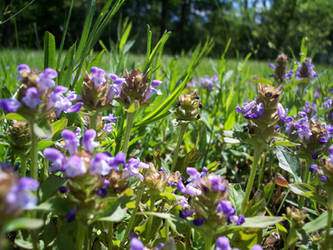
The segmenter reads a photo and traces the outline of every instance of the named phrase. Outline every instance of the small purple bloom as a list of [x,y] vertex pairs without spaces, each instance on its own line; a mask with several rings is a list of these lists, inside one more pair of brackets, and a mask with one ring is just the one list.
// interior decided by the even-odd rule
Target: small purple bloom
[[93,153],[94,149],[95,148],[99,146],[99,143],[94,141],[94,140],[96,136],[96,131],[94,129],[90,129],[86,131],[85,131],[82,142],[83,147],[84,145],[85,150],[91,153]]
[[217,192],[219,191],[223,192],[226,191],[226,187],[221,183],[221,177],[217,175],[213,174],[209,174],[208,177],[209,180],[211,185],[212,189]]
[[310,171],[314,173],[318,172],[318,166],[316,164],[312,164],[309,168]]
[[109,116],[103,116],[102,119],[103,120],[113,123],[115,123],[117,121],[117,117],[115,117],[111,114],[107,115]]
[[0,108],[3,109],[4,112],[9,113],[13,113],[17,111],[20,108],[21,104],[20,102],[12,98],[8,98],[10,99],[1,99],[0,102]]
[[327,181],[327,177],[325,175],[321,175],[323,176],[320,176],[320,180],[323,182],[326,182]]
[[103,198],[107,195],[107,191],[106,187],[101,187],[97,190],[96,194],[97,192],[97,196],[98,195],[102,198]]
[[69,223],[75,220],[77,209],[75,206],[74,208],[67,212],[65,216],[67,222]]
[[295,74],[296,78],[308,78],[310,79],[318,76],[318,75],[314,70],[314,66],[312,63],[312,59],[310,58],[305,58],[302,64],[298,63],[298,68]]
[[77,151],[77,147],[79,144],[79,142],[74,132],[70,130],[64,129],[61,134],[66,144],[64,147],[64,148],[68,150],[71,155],[75,153]]
[[37,106],[42,103],[41,98],[40,100],[40,95],[36,87],[28,87],[30,88],[26,89],[25,95],[22,99],[22,102],[28,107],[33,109]]
[[69,107],[69,108],[63,111],[66,113],[75,113],[79,112],[81,108],[83,105],[83,103],[81,102],[77,102],[76,104]]
[[204,223],[204,219],[202,218],[197,218],[193,220],[193,224],[196,226],[200,226]]
[[91,160],[90,167],[90,172],[94,174],[98,174],[103,176],[109,174],[111,168],[108,163],[110,157],[103,153],[97,153],[95,157]]
[[18,65],[17,69],[20,74],[25,71],[25,72],[30,73],[31,71],[28,65],[24,64],[19,64],[21,65]]
[[63,194],[68,192],[68,188],[65,186],[60,186],[59,188],[59,192]]
[[293,118],[292,117],[288,117],[287,119],[288,109],[285,110],[282,105],[283,104],[278,103],[278,105],[277,109],[278,115],[280,119],[281,120],[286,123],[288,123],[293,121]]
[[64,165],[65,173],[66,176],[71,178],[75,178],[77,176],[85,174],[87,171],[87,169],[80,157],[76,155],[70,156],[67,160],[66,164]]
[[240,215],[238,216],[234,215],[229,218],[237,225],[240,225],[244,223],[245,222],[245,218],[244,215]]
[[109,164],[112,170],[118,170],[120,164],[125,165],[126,163],[126,155],[122,152],[118,152],[115,157],[111,157],[109,161]]
[[187,167],[186,170],[187,173],[190,177],[189,181],[193,183],[200,184],[201,179],[201,175],[195,168],[191,167]]
[[232,249],[229,242],[228,238],[224,236],[220,236],[222,237],[218,237],[216,241],[216,246],[215,250],[232,250]]
[[164,247],[166,245],[164,243],[160,243],[153,249],[160,249]]
[[131,239],[130,244],[130,250],[144,250],[144,245],[139,239],[134,237],[134,238]]
[[184,219],[188,217],[193,215],[195,211],[192,209],[185,208],[184,211],[180,210],[179,211],[179,217],[184,218]]
[[37,79],[36,79],[39,84],[39,89],[42,91],[46,91],[46,90],[55,86],[55,82],[53,79],[57,77],[57,73],[54,69],[50,68],[47,68],[43,71],[45,72],[40,73]]
[[144,178],[142,174],[140,173],[139,169],[142,168],[147,168],[149,167],[148,164],[146,164],[142,162],[140,162],[140,160],[136,158],[131,158],[125,166],[124,171],[127,173],[125,174],[127,178],[133,176],[134,176],[141,180],[141,182]]
[[50,171],[54,171],[63,170],[63,167],[65,159],[64,155],[59,151],[57,149],[51,148],[45,148],[44,150],[44,154],[45,158],[52,162],[53,163],[52,167],[49,168]]
[[152,87],[158,87],[162,82],[163,81],[157,80],[153,80],[151,84]]
[[105,71],[103,69],[96,67],[92,67],[90,71],[90,78],[93,83],[94,83],[96,88],[101,84],[105,82],[106,80],[105,75]]
[[263,248],[258,244],[254,245],[251,249],[252,250],[263,250]]
[[216,209],[219,214],[219,212],[223,212],[223,214],[227,217],[229,217],[235,215],[236,211],[233,206],[231,202],[227,200],[221,200],[218,204]]
[[263,115],[264,111],[264,104],[262,103],[257,104],[256,101],[257,100],[255,100],[251,102],[245,101],[241,109],[238,105],[236,108],[236,111],[240,113],[244,114],[246,119],[257,119],[261,117]]

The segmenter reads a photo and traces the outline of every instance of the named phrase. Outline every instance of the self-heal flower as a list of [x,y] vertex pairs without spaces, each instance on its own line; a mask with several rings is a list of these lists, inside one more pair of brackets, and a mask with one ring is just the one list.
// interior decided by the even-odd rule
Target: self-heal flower
[[54,171],[63,170],[63,166],[65,161],[65,157],[64,156],[61,152],[56,149],[52,148],[46,148],[44,151],[44,155],[46,159],[47,159],[53,163],[52,167],[49,168],[50,171]]
[[64,129],[61,134],[66,144],[65,144],[64,148],[68,150],[71,155],[75,153],[77,151],[77,147],[79,144],[79,142],[74,132],[70,130]]
[[296,78],[306,78],[310,79],[318,76],[318,75],[314,70],[314,66],[312,63],[312,59],[310,58],[305,58],[301,65],[299,62],[298,64],[298,68],[295,74]]
[[122,163],[123,167],[126,163],[126,155],[122,152],[118,152],[115,157],[111,157],[109,161],[109,164],[112,170],[117,170],[119,169],[119,165],[121,165]]
[[92,67],[90,71],[90,78],[93,83],[94,81],[95,87],[99,87],[98,86],[106,81],[105,75],[105,71],[103,69],[96,67]]
[[310,172],[316,173],[317,171],[318,173],[318,166],[316,164],[312,164],[309,168]]
[[99,143],[94,141],[94,140],[96,136],[96,131],[94,129],[90,129],[86,131],[85,131],[82,142],[83,147],[84,145],[85,150],[91,153],[93,153],[94,149],[99,146]]
[[0,102],[0,108],[3,109],[4,112],[9,113],[13,113],[17,111],[20,108],[21,104],[21,103],[13,98],[8,98],[10,99],[1,99]]
[[259,245],[258,244],[254,245],[251,249],[252,250],[263,250],[263,248]]
[[278,105],[277,109],[278,115],[280,119],[281,120],[286,123],[288,123],[293,121],[293,118],[292,117],[288,117],[287,119],[288,109],[285,110],[282,105],[283,104],[278,103]]
[[40,100],[40,95],[37,88],[35,87],[30,87],[26,90],[25,95],[22,99],[22,102],[28,107],[33,109],[37,106],[42,103],[41,98]]
[[244,223],[245,222],[245,218],[244,215],[240,215],[238,216],[234,215],[229,218],[237,225],[240,225]]
[[144,250],[144,245],[138,238],[134,237],[133,237],[130,242],[130,250]]
[[228,238],[225,236],[220,236],[222,237],[218,237],[216,241],[216,246],[215,250],[232,250],[232,249],[229,242]]
[[95,157],[91,160],[90,167],[90,172],[94,174],[98,174],[104,176],[110,173],[111,168],[108,163],[108,158],[110,158],[109,156],[104,153],[97,153]]
[[65,171],[65,175],[68,177],[73,178],[77,177],[77,176],[85,174],[87,171],[87,169],[82,159],[78,156],[76,155],[74,155],[68,158],[66,163],[64,166]]
[[75,220],[77,209],[75,206],[74,208],[67,212],[65,216],[67,222],[69,223]]
[[236,211],[233,206],[231,202],[227,200],[221,200],[218,204],[216,209],[218,213],[219,212],[223,212],[223,214],[227,217],[229,217],[235,215]]
[[28,65],[24,64],[19,64],[21,65],[18,65],[17,69],[20,74],[22,74],[24,72],[30,73],[31,71]]
[[37,79],[37,81],[39,84],[39,90],[42,91],[46,91],[46,90],[55,86],[55,82],[53,79],[57,77],[57,73],[54,69],[50,68],[46,68],[42,73],[40,73]]
[[263,115],[264,111],[264,104],[262,103],[257,104],[256,101],[257,100],[255,100],[251,102],[245,101],[241,109],[238,105],[236,108],[236,111],[240,113],[244,114],[246,119],[257,119],[261,117]]
[[30,191],[36,191],[39,186],[39,185],[38,181],[28,177],[22,177],[16,185],[12,186],[9,192],[6,197],[6,202],[10,205],[10,209],[15,210],[23,209],[27,210],[32,209],[34,208],[37,202],[37,200],[36,196],[30,193]]
[[126,177],[129,177],[134,176],[141,180],[141,182],[144,178],[142,174],[140,173],[139,169],[144,168],[149,168],[148,164],[146,164],[142,162],[140,162],[140,160],[136,158],[130,158],[124,169],[125,173],[126,173]]

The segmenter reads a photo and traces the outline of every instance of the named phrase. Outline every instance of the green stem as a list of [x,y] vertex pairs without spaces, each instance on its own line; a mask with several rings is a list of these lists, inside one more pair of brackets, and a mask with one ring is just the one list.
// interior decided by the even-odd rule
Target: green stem
[[137,195],[134,209],[130,219],[127,227],[126,230],[125,234],[120,245],[120,246],[124,246],[125,243],[128,237],[128,236],[132,229],[133,228],[136,217],[136,214],[139,208],[139,204],[141,200],[143,193],[143,189],[141,190],[139,190]]
[[178,154],[180,147],[181,143],[182,145],[183,137],[184,135],[187,127],[187,123],[183,123],[180,128],[180,130],[177,143],[175,150],[174,149],[173,160],[171,170],[171,172],[174,171],[175,166],[176,166],[178,158]]
[[[149,215],[146,228],[147,232],[146,230],[146,240],[148,241],[150,239],[151,235],[151,231],[148,231],[152,229],[153,217],[152,215]],[[153,195],[151,195],[150,202],[150,207],[149,211],[152,212],[153,212],[155,203],[155,196]]]
[[211,249],[212,241],[212,236],[211,235],[207,235],[207,237],[205,237],[205,250],[210,250]]
[[249,179],[247,185],[244,198],[242,202],[241,213],[242,214],[244,214],[247,208],[247,206],[254,182],[258,165],[260,158],[261,153],[262,151],[261,147],[257,146],[255,149],[254,154],[253,165],[252,165]]
[[113,244],[112,240],[113,234],[113,222],[111,222],[107,225],[109,226],[108,229],[108,249],[111,250],[113,249]]
[[25,177],[26,175],[27,163],[26,165],[27,161],[26,157],[25,155],[21,155],[20,157],[21,161],[20,172],[22,177]]
[[324,248],[322,249],[330,249],[330,232],[332,223],[333,209],[333,191],[332,189],[328,189],[327,191],[328,195],[328,213],[326,229],[326,233],[325,237]]
[[39,250],[38,242],[38,238],[37,231],[33,231],[31,235],[32,236],[32,240],[33,250]]
[[[305,164],[304,166],[305,168],[302,178],[303,183],[308,183],[309,175],[310,171],[309,173],[309,166],[311,165],[312,161],[312,159],[310,158],[306,158],[305,160]],[[305,197],[301,196],[299,199],[299,209],[303,209],[304,204],[305,200]]]
[[86,230],[86,225],[82,224],[84,223],[78,222],[77,227],[76,244],[76,249],[78,250],[82,250],[84,249],[84,245]]
[[288,250],[289,249],[295,249],[295,243],[294,245],[295,241],[296,231],[294,222],[291,222],[291,223],[288,236],[287,239],[287,241],[285,245],[284,249]]
[[38,181],[38,139],[35,133],[34,132],[33,123],[30,123],[31,139],[31,176],[34,179]]
[[166,230],[165,229],[166,235],[166,242],[169,238],[169,222],[166,218],[165,223],[165,228]]
[[126,155],[127,155],[129,139],[130,139],[130,132],[132,128],[134,119],[136,114],[136,112],[127,112],[127,116],[126,129],[124,139],[123,148],[122,152]]
[[90,128],[96,130],[98,118],[98,111],[95,111],[90,117]]

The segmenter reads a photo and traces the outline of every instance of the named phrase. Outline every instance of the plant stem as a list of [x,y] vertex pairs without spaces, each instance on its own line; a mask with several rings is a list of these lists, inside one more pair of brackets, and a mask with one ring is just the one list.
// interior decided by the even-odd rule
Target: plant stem
[[[311,165],[312,159],[308,157],[305,160],[305,166],[304,164],[305,169],[304,173],[302,177],[303,180],[302,181],[307,184],[308,183],[309,171],[309,166]],[[301,196],[299,199],[299,204],[298,202],[299,208],[299,209],[303,209],[304,204],[305,200],[305,197]]]
[[136,199],[135,206],[133,210],[133,212],[130,219],[123,238],[121,243],[120,246],[124,246],[125,243],[128,237],[128,236],[132,229],[134,225],[135,220],[137,211],[138,211],[139,205],[140,202],[143,194],[143,189],[141,190],[139,190]]
[[32,239],[33,250],[39,250],[38,242],[38,238],[37,231],[33,231],[31,235]]
[[109,222],[111,223],[108,223],[108,227],[109,225],[108,230],[108,249],[111,250],[113,249],[113,244],[112,240],[113,234],[113,222]]
[[76,248],[77,250],[81,250],[84,249],[84,245],[86,229],[86,225],[82,224],[84,223],[78,222],[77,227],[76,244]]
[[183,123],[180,128],[179,136],[178,139],[176,147],[174,151],[173,158],[172,166],[171,168],[171,172],[175,170],[174,169],[177,163],[178,158],[178,154],[180,147],[181,144],[183,140],[183,137],[185,133],[187,127],[187,123]]
[[22,177],[25,177],[26,175],[27,163],[26,165],[27,161],[26,157],[25,155],[21,155],[20,157],[21,161],[20,172]]
[[95,111],[90,117],[90,128],[96,130],[98,117],[98,111]]
[[211,249],[212,241],[212,235],[207,235],[207,237],[205,237],[205,250],[210,250]]
[[241,210],[241,214],[244,214],[247,208],[247,204],[249,200],[250,194],[251,193],[254,182],[255,177],[262,150],[260,146],[256,146],[258,147],[255,147],[254,155],[253,164],[251,167],[250,177],[249,178],[246,189],[244,198],[242,202]]
[[[147,232],[146,230],[146,240],[148,241],[150,238],[151,231],[147,231],[152,229],[153,217],[152,215],[149,215],[146,228]],[[152,212],[153,212],[155,203],[155,196],[153,195],[151,195],[150,202],[150,207],[149,211]]]
[[324,248],[322,249],[330,249],[330,232],[332,223],[333,209],[333,192],[332,188],[330,188],[327,190],[328,196],[328,213],[326,229],[326,233],[325,237]]
[[30,123],[31,139],[31,176],[34,179],[38,181],[38,139],[35,133],[34,132],[33,123]]
[[130,132],[133,125],[134,117],[135,119],[136,112],[127,112],[127,116],[126,129],[124,139],[123,148],[122,152],[126,155],[127,155],[129,139],[130,139]]

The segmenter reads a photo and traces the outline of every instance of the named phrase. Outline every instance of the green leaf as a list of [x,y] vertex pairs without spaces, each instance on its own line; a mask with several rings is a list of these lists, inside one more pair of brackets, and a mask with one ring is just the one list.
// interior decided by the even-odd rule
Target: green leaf
[[292,141],[284,140],[275,140],[274,143],[275,146],[279,146],[290,147],[296,147],[298,144],[299,146],[299,144],[291,142]]
[[43,201],[49,198],[55,193],[58,191],[59,187],[63,185],[64,184],[66,180],[63,178],[59,176],[54,175],[50,175],[42,184],[40,190],[40,200]]
[[59,120],[54,122],[55,123],[52,123],[53,132],[52,136],[56,134],[58,131],[62,131],[67,125],[68,124],[68,120],[67,118],[63,118]]
[[50,32],[45,32],[44,37],[44,68],[50,67],[54,69],[56,68],[56,60],[55,55],[56,51],[55,38]]
[[228,115],[227,121],[226,119],[224,126],[224,129],[228,130],[232,129],[232,128],[236,121],[236,116],[235,118],[236,113],[237,112],[233,111]]
[[42,140],[38,142],[38,150],[42,150],[46,148],[47,147],[49,147],[54,144],[54,141],[44,140]]
[[301,182],[300,173],[300,164],[299,159],[291,154],[291,152],[288,152],[287,149],[280,146],[278,146],[275,152],[277,157],[279,161],[279,167],[293,175],[294,177],[297,182]]
[[14,231],[20,229],[25,229],[32,230],[40,228],[42,226],[43,226],[44,221],[40,219],[30,218],[18,218],[13,220],[12,220],[7,224],[6,224],[4,228],[4,232],[9,232]]
[[308,184],[302,183],[298,183],[300,184],[289,184],[288,187],[292,192],[298,195],[312,199],[313,199],[324,205],[326,204],[325,200],[319,195],[318,194],[316,189],[310,185]]
[[283,219],[282,217],[264,216],[255,216],[253,217],[245,218],[245,223],[237,227],[250,228],[265,228],[267,227],[275,224],[282,221]]
[[48,123],[46,120],[40,120],[33,124],[33,126],[34,132],[37,136],[41,138],[50,137],[52,134],[52,128]]
[[128,198],[122,200],[118,200],[110,210],[110,212],[108,216],[105,216],[97,219],[97,221],[117,222],[121,221],[127,214],[127,208],[123,201],[128,201]]
[[327,220],[328,214],[326,210],[325,212],[318,217],[314,220],[305,224],[303,227],[303,228],[307,234],[308,232],[308,234],[319,230],[325,228],[327,224]]
[[241,204],[243,200],[245,194],[243,190],[242,189],[240,184],[230,184],[229,183],[228,188],[230,192],[230,198],[237,212],[241,210]]
[[74,53],[76,45],[77,44],[73,44],[68,50],[65,57],[64,62],[63,60],[61,71],[59,72],[58,83],[65,86],[70,86],[70,84],[72,80],[72,75],[74,68]]
[[17,113],[10,113],[8,114],[4,117],[8,120],[13,120],[22,121],[26,119],[24,117]]

